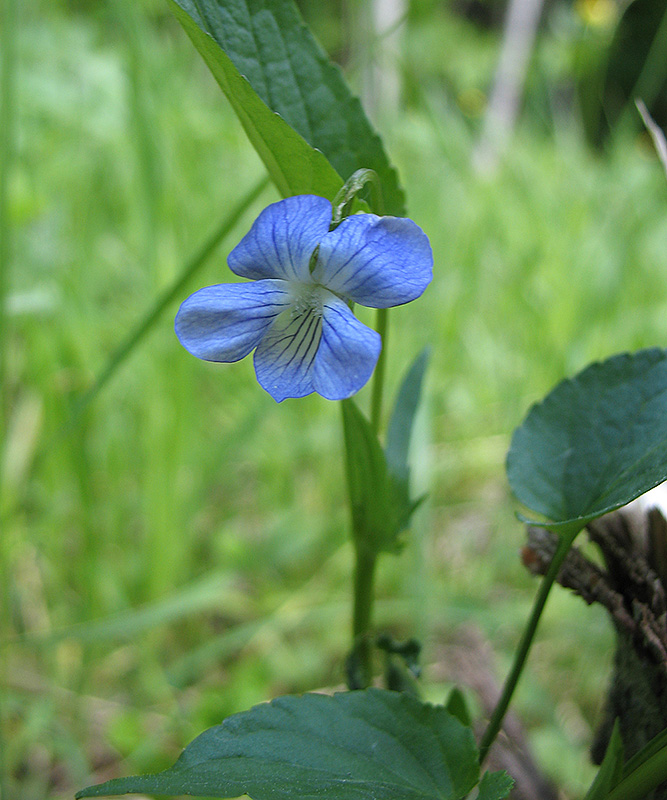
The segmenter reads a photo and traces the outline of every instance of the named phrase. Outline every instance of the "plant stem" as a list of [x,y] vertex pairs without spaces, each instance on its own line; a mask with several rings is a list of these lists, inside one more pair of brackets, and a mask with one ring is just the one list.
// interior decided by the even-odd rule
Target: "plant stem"
[[353,648],[348,663],[348,685],[350,689],[359,689],[369,687],[372,677],[372,657],[373,643],[371,634],[372,616],[374,600],[374,582],[377,554],[358,546],[355,549],[355,559],[352,636],[353,634]]
[[501,727],[505,715],[522,672],[550,591],[562,564],[572,544],[575,535],[570,535],[559,537],[559,544],[548,570],[541,583],[533,607],[532,611],[515,656],[512,668],[505,682],[502,694],[481,740],[479,758],[480,764],[483,762]]
[[[369,685],[372,677],[372,655],[373,645],[371,635],[375,569],[378,554],[364,542],[359,540],[358,532],[353,530],[353,538],[355,542],[355,561],[353,607],[353,647],[347,664],[348,684],[349,689],[365,688]],[[386,356],[386,344],[388,329],[388,315],[386,309],[377,309],[376,328],[382,339],[382,347],[374,373],[372,387],[370,421],[371,427],[375,434],[379,434],[381,420]]]
[[372,429],[378,435],[380,428],[382,410],[384,379],[387,347],[388,327],[388,316],[387,309],[378,309],[376,319],[376,330],[380,334],[382,341],[382,346],[374,374],[372,388],[370,421]]

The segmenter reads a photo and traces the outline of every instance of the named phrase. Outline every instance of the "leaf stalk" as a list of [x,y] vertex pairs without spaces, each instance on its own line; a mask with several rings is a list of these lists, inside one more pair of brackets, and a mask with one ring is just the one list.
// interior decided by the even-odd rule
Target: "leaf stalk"
[[491,718],[480,742],[479,755],[480,765],[484,761],[499,731],[523,670],[538,627],[539,622],[551,588],[554,583],[565,558],[573,543],[576,533],[560,536],[558,546],[547,572],[541,583],[533,605],[532,611],[516,652],[511,670],[506,679],[500,699],[492,714]]

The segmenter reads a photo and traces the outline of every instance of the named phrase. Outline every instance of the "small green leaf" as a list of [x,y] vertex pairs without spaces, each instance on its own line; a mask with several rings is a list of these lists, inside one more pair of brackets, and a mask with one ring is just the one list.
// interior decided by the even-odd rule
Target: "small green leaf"
[[654,348],[631,354],[617,355],[603,362],[591,365],[575,377],[562,382],[541,402],[532,407],[522,425],[515,431],[507,460],[507,475],[514,494],[524,505],[550,519],[549,528],[559,532],[580,530],[589,521],[628,503],[665,480],[667,476],[667,352]]
[[606,752],[599,770],[584,800],[605,800],[608,794],[619,782],[623,773],[623,760],[624,756],[623,745],[620,734],[618,720],[616,720]]
[[[342,185],[343,181],[322,153],[311,145],[280,116],[261,99],[247,79],[239,71],[217,41],[209,35],[202,18],[189,0],[169,0],[175,15],[210,69],[236,113],[251,143],[264,163],[272,180],[283,197],[299,194],[316,194],[333,200]],[[203,4],[214,7],[218,4]]]
[[472,721],[471,717],[465,697],[463,693],[458,687],[454,687],[450,692],[445,705],[446,710],[466,726],[470,726]]
[[[331,63],[302,20],[293,0],[170,0],[177,10],[176,14],[228,97],[270,173],[280,178],[279,190],[285,195],[290,182],[298,181],[298,175],[302,169],[311,189],[288,189],[292,193],[311,191],[332,199],[341,184],[331,194],[333,174],[346,179],[359,168],[373,169],[380,178],[386,213],[400,215],[405,214],[404,199],[394,168],[390,165],[379,137],[372,128],[358,100],[351,93],[339,69]],[[314,154],[317,150],[332,166],[329,176]],[[297,135],[292,139],[279,123]],[[304,143],[309,144],[311,153],[304,152]],[[320,181],[324,190],[317,189]]]
[[626,762],[623,773],[625,777],[636,770],[659,752],[667,748],[667,728],[666,728],[649,741],[642,749]]
[[[307,694],[300,697],[283,697],[236,715],[200,735],[186,749],[173,767],[159,774],[117,779],[78,792],[77,798],[132,793],[203,796],[229,798],[247,794],[254,800],[321,800],[368,800],[371,796],[389,800],[462,800],[479,780],[478,755],[472,732],[442,708],[422,703],[407,695],[375,689],[333,695]],[[497,800],[506,797],[507,779],[484,776],[484,800]]]
[[404,481],[407,485],[409,478],[408,456],[414,421],[419,404],[424,376],[430,353],[429,349],[425,348],[418,355],[408,370],[400,386],[388,426],[385,452],[389,470],[397,480]]
[[386,458],[378,439],[370,424],[352,400],[343,400],[342,405],[346,460],[346,469],[352,516],[353,533],[358,545],[374,553],[395,549],[398,532],[392,485],[387,469]]
[[655,737],[623,765],[622,777],[618,778],[608,796],[608,800],[642,800],[650,795],[652,790],[663,783],[667,778],[667,728]]
[[509,794],[514,785],[514,781],[506,772],[496,772],[492,773],[486,772],[483,776],[479,784],[477,800],[504,800]]
[[385,454],[376,435],[369,422],[359,410],[353,400],[344,400],[342,404],[346,459],[346,470],[352,515],[353,531],[357,545],[374,554],[381,552],[395,552],[400,549],[399,534],[406,529],[412,514],[421,502],[421,498],[416,501],[410,501],[407,478],[397,478],[390,469]]

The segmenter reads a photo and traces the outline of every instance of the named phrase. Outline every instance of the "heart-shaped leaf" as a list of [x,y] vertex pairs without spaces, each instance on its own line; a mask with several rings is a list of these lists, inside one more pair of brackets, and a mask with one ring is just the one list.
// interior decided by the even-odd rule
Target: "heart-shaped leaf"
[[[309,694],[298,697],[283,697],[233,716],[193,740],[173,767],[159,774],[117,779],[78,792],[77,798],[132,793],[205,796],[227,798],[248,794],[254,800],[321,800],[367,800],[373,796],[385,800],[462,800],[479,781],[478,755],[472,733],[442,707],[424,704],[409,695],[375,689],[333,695]],[[483,779],[485,800],[503,800],[510,789],[507,777],[502,775]]]
[[515,431],[507,459],[507,474],[513,492],[525,506],[545,516],[551,529],[578,531],[589,521],[626,504],[667,479],[667,351],[654,348],[631,354],[616,355],[603,362],[592,364],[575,377],[562,382],[541,402],[532,407],[522,425]]

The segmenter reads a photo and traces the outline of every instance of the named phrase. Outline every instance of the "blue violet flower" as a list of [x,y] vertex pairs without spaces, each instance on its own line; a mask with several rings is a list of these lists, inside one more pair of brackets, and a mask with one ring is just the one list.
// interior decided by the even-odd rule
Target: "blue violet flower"
[[316,392],[331,401],[350,397],[362,388],[372,374],[381,349],[380,335],[357,320],[349,307],[354,302],[371,308],[387,308],[410,302],[421,295],[432,278],[433,257],[427,236],[410,219],[359,213],[347,218],[330,232],[332,208],[328,199],[304,194],[276,202],[262,211],[248,233],[227,257],[230,270],[252,282],[220,284],[198,290],[181,304],[174,327],[181,344],[194,356],[212,362],[236,362],[255,350],[254,363],[258,383],[278,402]]

